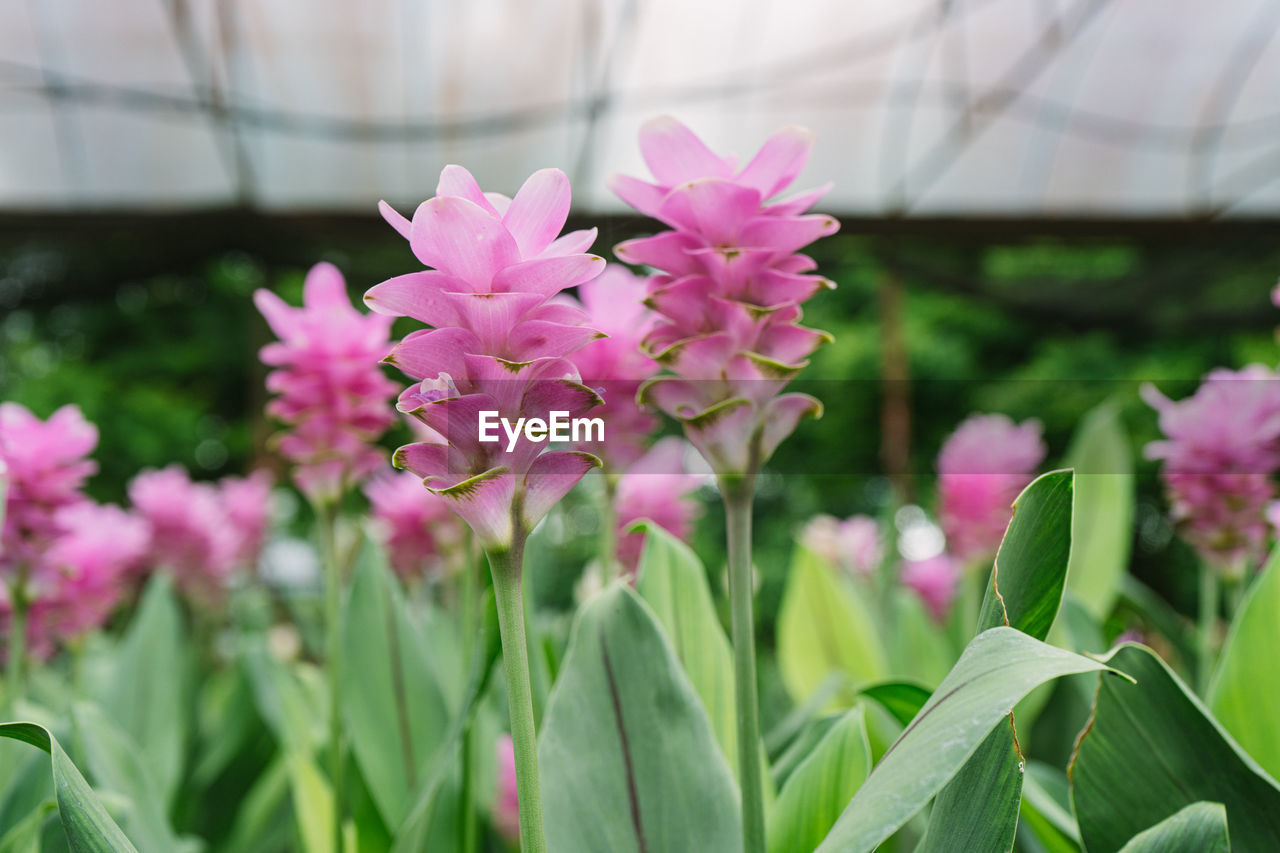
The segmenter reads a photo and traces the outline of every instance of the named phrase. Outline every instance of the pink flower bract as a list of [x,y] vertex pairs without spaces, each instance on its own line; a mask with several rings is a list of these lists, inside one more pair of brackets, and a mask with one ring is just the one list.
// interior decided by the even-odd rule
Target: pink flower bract
[[816,516],[807,523],[801,534],[801,543],[830,564],[856,576],[866,577],[875,573],[884,555],[883,544],[878,522],[873,518],[863,515],[855,515],[843,520],[825,514]]
[[699,486],[699,477],[686,471],[683,461],[686,444],[678,438],[668,437],[658,442],[638,460],[618,480],[614,498],[617,544],[616,553],[619,561],[633,577],[642,555],[644,535],[641,531],[628,532],[628,528],[642,519],[649,519],[680,540],[688,541],[694,520],[702,510],[701,504],[691,495]]
[[940,517],[949,553],[964,563],[994,556],[1012,516],[1012,502],[1031,481],[1046,452],[1041,436],[1042,427],[1038,421],[1029,420],[1019,425],[1003,414],[972,415],[962,423],[945,442],[937,460]]
[[901,572],[901,580],[904,585],[910,588],[919,596],[935,619],[940,623],[945,620],[955,598],[962,572],[960,566],[946,552],[926,559],[904,562]]
[[439,575],[447,559],[455,555],[462,546],[463,533],[457,517],[441,497],[424,492],[420,477],[411,472],[386,471],[371,478],[363,488],[371,506],[371,516],[383,535],[391,565],[402,578],[419,577],[425,573]]

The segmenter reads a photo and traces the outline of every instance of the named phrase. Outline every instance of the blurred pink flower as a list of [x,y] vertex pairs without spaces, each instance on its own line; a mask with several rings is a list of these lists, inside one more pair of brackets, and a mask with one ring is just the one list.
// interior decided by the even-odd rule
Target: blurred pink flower
[[620,244],[614,251],[623,262],[653,266],[663,273],[650,279],[649,303],[661,317],[643,343],[650,354],[675,374],[650,380],[642,390],[642,398],[684,423],[686,434],[718,475],[740,474],[765,461],[804,416],[820,414],[820,402],[804,394],[778,395],[814,350],[831,336],[799,325],[802,303],[831,282],[810,273],[816,264],[797,250],[836,231],[839,223],[828,215],[803,215],[829,187],[772,200],[799,176],[812,146],[812,134],[800,128],[784,128],[769,138],[748,165],[736,170],[734,160],[716,155],[684,125],[667,116],[649,121],[641,128],[639,148],[656,181],[652,184],[622,175],[611,178],[611,187],[624,201],[674,229]]
[[425,573],[437,574],[446,567],[444,561],[456,554],[462,545],[463,533],[457,517],[442,498],[424,491],[420,477],[410,472],[387,471],[376,475],[365,484],[364,491],[371,504],[371,516],[382,533],[392,567],[403,578],[419,577]]
[[217,488],[210,484],[192,482],[184,469],[175,465],[159,470],[146,470],[138,474],[129,485],[129,496],[135,510],[147,524],[150,540],[146,561],[148,567],[170,572],[179,591],[192,601],[202,605],[213,606],[222,603],[242,545],[241,538],[228,515],[227,509]]
[[635,576],[643,549],[644,537],[642,532],[627,532],[628,528],[640,519],[649,519],[677,538],[688,541],[694,519],[700,514],[702,506],[692,495],[700,486],[700,476],[686,472],[683,460],[686,443],[677,438],[669,437],[658,442],[618,479],[614,499],[616,524],[617,558],[631,576]]
[[264,545],[270,521],[270,502],[273,479],[268,471],[258,470],[245,477],[226,477],[219,481],[218,486],[221,501],[230,527],[236,538],[234,561],[243,566],[252,566],[256,563]]
[[1237,571],[1241,561],[1259,559],[1267,538],[1266,510],[1276,493],[1271,478],[1280,465],[1280,378],[1272,369],[1253,364],[1239,371],[1221,369],[1210,372],[1193,396],[1174,403],[1149,384],[1142,388],[1143,399],[1156,410],[1165,439],[1149,443],[1144,450],[1145,457],[1162,461],[1161,473],[1172,505],[1172,517],[1202,557],[1222,571]]
[[43,422],[18,403],[0,403],[0,459],[7,469],[8,487],[4,510],[3,536],[0,540],[0,580],[6,580],[20,572],[28,571],[59,531],[56,516],[60,509],[85,501],[81,489],[86,479],[96,471],[96,463],[88,458],[98,442],[98,431],[74,405],[63,406]]
[[318,263],[306,277],[302,308],[291,307],[269,290],[259,289],[253,300],[280,341],[266,345],[259,354],[264,364],[274,368],[267,377],[267,390],[278,395],[268,404],[267,412],[291,428],[278,437],[279,450],[295,467],[295,482],[312,501],[329,502],[386,464],[386,456],[373,444],[395,420],[387,404],[397,389],[376,364],[390,350],[391,317],[363,315],[350,302],[342,274],[330,264]]
[[1034,419],[1017,424],[1003,414],[971,415],[945,441],[938,458],[940,518],[950,553],[964,563],[994,556],[1011,518],[1013,501],[1032,480],[1036,469],[1045,457],[1046,449],[1041,437],[1041,424]]
[[901,571],[901,581],[918,595],[938,622],[944,622],[956,596],[962,568],[950,555],[943,553],[923,560],[904,561]]
[[510,734],[502,734],[495,743],[496,763],[496,792],[493,809],[493,825],[503,839],[510,844],[518,842],[520,834],[519,813],[519,801],[513,742]]
[[658,418],[641,407],[635,398],[642,384],[660,370],[660,366],[641,350],[641,343],[658,318],[644,303],[647,291],[645,280],[619,265],[609,265],[599,277],[579,285],[578,292],[592,328],[608,336],[589,343],[570,356],[585,384],[600,391],[605,403],[591,412],[593,417],[600,417],[606,425],[604,442],[579,443],[579,449],[593,453],[603,459],[605,474],[621,474],[645,452],[650,434],[658,427]]
[[[37,658],[47,658],[59,643],[75,639],[104,624],[119,602],[128,585],[128,576],[145,554],[147,546],[147,529],[141,520],[113,505],[99,505],[83,501],[60,508],[55,515],[56,533],[39,559],[24,591],[28,603],[27,622],[27,641],[30,652]],[[11,609],[7,593],[0,592],[0,643],[7,641]]]
[[383,216],[408,242],[417,259],[432,269],[398,276],[368,290],[365,303],[380,313],[413,318],[434,328],[410,333],[385,360],[419,381],[399,396],[398,409],[423,421],[447,440],[448,444],[416,443],[398,449],[394,464],[412,471],[470,525],[486,549],[503,548],[528,532],[599,459],[578,451],[545,451],[545,444],[519,437],[510,450],[504,436],[492,442],[480,441],[480,412],[491,411],[515,424],[522,417],[546,421],[553,410],[575,419],[602,401],[596,393],[580,383],[576,367],[565,357],[598,337],[580,308],[552,300],[559,292],[592,279],[604,269],[604,260],[584,252],[595,239],[595,229],[558,236],[570,209],[570,187],[566,175],[553,168],[533,173],[513,199],[481,191],[471,174],[459,166],[447,166],[441,173],[436,196],[418,207],[411,222],[384,204]]
[[800,539],[802,545],[831,564],[857,576],[865,577],[875,574],[884,556],[884,550],[878,523],[875,519],[865,515],[854,515],[844,521],[823,513],[811,519],[804,527]]

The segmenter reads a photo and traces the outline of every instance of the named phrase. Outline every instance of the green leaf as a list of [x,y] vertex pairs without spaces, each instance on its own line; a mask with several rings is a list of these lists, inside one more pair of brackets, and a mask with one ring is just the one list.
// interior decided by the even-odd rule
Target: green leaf
[[768,827],[768,853],[810,853],[821,841],[870,771],[871,759],[863,708],[855,707],[835,722],[818,744],[788,778],[769,814]]
[[190,704],[188,696],[191,682],[181,614],[168,576],[157,572],[148,584],[141,603],[122,640],[116,656],[117,663],[109,691],[102,704],[105,711],[142,750],[142,759],[148,766],[167,810],[182,778]]
[[[921,598],[912,590],[898,586],[890,591],[889,604],[893,610],[891,635],[893,639],[887,650],[890,660],[890,675],[901,680],[915,681],[934,686],[941,681],[955,662],[955,648],[943,626],[939,625],[928,612]],[[854,589],[856,595],[859,586],[855,582]],[[864,609],[870,606],[864,601]]]
[[1234,849],[1244,852],[1280,850],[1280,788],[1224,731],[1195,696],[1150,649],[1127,643],[1111,654],[1108,665],[1137,679],[1137,686],[1117,679],[1103,679],[1098,691],[1091,722],[1082,735],[1071,768],[1073,804],[1086,850],[1117,850],[1135,834],[1198,801],[1222,802],[1226,805]]
[[340,700],[352,751],[386,826],[398,827],[409,813],[426,770],[439,747],[451,716],[428,657],[428,649],[408,616],[401,591],[375,546],[366,545],[353,577],[342,620],[343,661]]
[[28,743],[50,753],[53,782],[61,821],[71,850],[75,853],[136,853],[136,849],[107,812],[80,772],[50,732],[37,724],[25,722],[0,723],[0,736]]
[[818,690],[832,672],[843,673],[854,687],[883,678],[887,673],[885,656],[869,612],[822,560],[803,547],[797,547],[792,561],[777,621],[777,655],[783,681],[793,700],[802,703]]
[[1138,834],[1121,849],[1121,853],[1230,853],[1232,847],[1229,839],[1226,808],[1220,803],[1198,802],[1184,808],[1158,824]]
[[1071,811],[1069,782],[1064,772],[1053,766],[1032,760],[1025,765],[1020,813],[1019,838],[1031,833],[1042,848],[1049,853],[1080,853],[1079,831]]
[[136,742],[118,727],[96,706],[79,702],[73,709],[73,719],[88,769],[101,790],[113,792],[123,798],[122,824],[143,851],[178,851],[183,845],[169,824],[151,767],[143,758],[144,753]]
[[40,836],[47,816],[57,810],[57,803],[53,801],[45,801],[38,805],[0,837],[0,853],[40,853]]
[[975,638],[914,720],[879,762],[819,849],[828,853],[865,853],[876,848],[918,811],[953,777],[991,731],[1005,719],[1016,703],[1034,687],[1063,675],[1106,669],[1103,664],[1047,645],[1011,628],[999,627],[988,630]]
[[1067,586],[1099,623],[1109,615],[1119,593],[1121,581],[1127,570],[1133,533],[1134,495],[1133,457],[1130,441],[1121,421],[1119,409],[1114,403],[1104,403],[1085,415],[1069,447],[1064,464],[1076,470],[1075,484],[1076,500],[1072,531],[1073,544],[1067,578]]
[[[1073,475],[1070,470],[1046,473],[1029,484],[1014,502],[1014,513],[997,554],[979,617],[978,632],[1006,624],[1042,641],[1047,637],[1061,603],[1072,544]],[[921,853],[948,849],[987,850],[1011,850],[1017,829],[1023,777],[1022,757],[1017,747],[1012,715],[1008,725],[995,727],[937,797]]]
[[877,702],[904,726],[909,725],[930,698],[931,691],[920,685],[911,682],[899,681],[890,681],[867,686],[861,689],[859,693]]
[[1276,548],[1253,585],[1233,622],[1209,691],[1208,704],[1215,717],[1236,740],[1274,779],[1280,779],[1280,670],[1276,658],[1277,627],[1280,623],[1280,548]]
[[742,850],[738,791],[696,693],[648,608],[627,587],[616,583],[589,602],[577,617],[561,672],[550,696],[539,747],[547,848],[558,853],[695,850],[705,853]]

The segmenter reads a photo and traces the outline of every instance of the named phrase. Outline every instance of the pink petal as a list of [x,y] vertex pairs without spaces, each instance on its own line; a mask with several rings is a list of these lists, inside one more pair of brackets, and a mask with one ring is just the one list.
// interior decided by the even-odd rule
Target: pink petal
[[626,241],[616,246],[614,252],[619,259],[630,264],[643,264],[661,269],[674,275],[685,275],[700,271],[696,263],[690,256],[689,252],[703,247],[702,242],[692,235],[678,231],[665,231],[652,236]]
[[648,297],[648,304],[656,311],[678,322],[684,329],[708,329],[708,317],[707,313],[708,301],[716,289],[716,282],[704,275],[691,275],[676,280],[671,284],[656,290]]
[[448,502],[451,507],[475,532],[480,543],[486,550],[509,547],[513,534],[511,514],[511,506],[514,493],[514,475],[504,467],[497,467],[449,487],[431,490]]
[[489,204],[496,212],[499,217],[504,216],[509,209],[512,199],[504,194],[495,192],[485,192],[484,195]]
[[693,417],[683,419],[686,436],[717,474],[743,474],[748,467],[750,438],[756,426],[757,410],[753,404],[742,398],[733,398],[717,404]]
[[703,380],[714,380],[723,378],[726,364],[739,347],[737,343],[727,332],[715,332],[685,339],[654,355],[654,359],[686,379]]
[[762,198],[769,198],[793,182],[805,165],[814,141],[813,134],[806,129],[798,127],[787,127],[778,131],[767,140],[756,155],[742,170],[737,177],[738,181],[759,191]]
[[754,220],[745,226],[740,235],[742,246],[767,247],[779,252],[793,252],[825,236],[835,233],[840,226],[833,217],[817,214],[795,217],[762,217]]
[[501,215],[480,188],[474,177],[468,170],[461,166],[451,164],[445,166],[440,175],[436,191],[436,196],[450,196],[464,199],[473,203],[495,216],[500,217]]
[[545,257],[514,264],[500,271],[493,279],[493,290],[498,291],[523,291],[539,294],[544,297],[549,297],[563,290],[594,278],[604,270],[606,264],[603,258],[587,254],[572,254],[563,256]]
[[661,116],[648,121],[640,128],[639,141],[641,153],[651,172],[660,184],[670,186],[703,177],[731,177],[731,166],[713,152],[687,127],[670,116]]
[[500,350],[512,330],[530,309],[542,303],[543,297],[537,293],[517,292],[496,292],[492,293],[447,293],[444,297],[462,320],[462,324],[477,335],[483,352]]
[[[530,312],[525,319],[532,320],[542,320],[570,326],[577,326],[584,325],[590,321],[590,314],[574,305],[558,302],[546,303]],[[588,286],[594,283],[589,281]]]
[[406,316],[436,327],[456,325],[458,321],[457,311],[444,295],[450,292],[470,292],[470,287],[466,282],[435,270],[428,270],[399,276],[387,280],[369,289],[364,296],[365,303],[372,310],[380,314],[396,316]]
[[586,251],[595,241],[598,234],[598,229],[594,228],[584,229],[570,232],[556,239],[541,253],[541,257],[548,257],[573,254],[580,254]]
[[600,333],[588,327],[577,327],[539,320],[524,321],[511,330],[508,340],[508,347],[513,360],[523,362],[538,358],[563,356],[573,352],[600,337]]
[[829,280],[819,276],[785,273],[774,268],[762,271],[751,279],[749,290],[745,295],[752,303],[763,306],[773,306],[790,302],[800,303],[806,301],[822,289],[832,289],[836,286]]
[[293,336],[295,309],[287,304],[277,294],[265,289],[257,289],[253,295],[254,304],[266,320],[269,326],[276,337],[285,341]]
[[666,222],[697,231],[711,244],[726,247],[736,245],[739,234],[748,221],[758,214],[761,198],[760,193],[753,188],[718,179],[701,179],[674,188],[661,205],[659,218]]
[[421,443],[415,443],[400,447],[393,453],[392,464],[397,468],[407,470],[412,472],[421,478],[444,478],[451,472],[449,448],[444,445]]
[[469,282],[476,292],[487,292],[496,271],[519,261],[519,251],[516,242],[502,222],[474,203],[456,197],[437,197],[426,202],[418,208],[413,220],[411,243],[416,256],[425,264]]
[[407,240],[411,239],[411,222],[392,207],[386,201],[379,201],[378,206],[379,211],[385,221],[393,227],[401,236]]
[[550,379],[531,382],[525,393],[521,408],[521,415],[528,417],[537,417],[546,420],[552,411],[567,411],[570,417],[578,417],[595,407],[603,404],[602,398],[592,389],[578,382],[565,379]]
[[637,399],[641,404],[654,406],[673,417],[682,419],[694,416],[708,407],[709,402],[704,393],[706,389],[705,383],[692,382],[674,376],[661,376],[644,382],[637,393]]
[[765,212],[772,216],[785,217],[802,214],[809,210],[819,199],[825,195],[834,187],[834,183],[828,182],[818,187],[791,195],[765,207]]
[[615,174],[608,177],[608,186],[622,201],[643,214],[657,218],[658,212],[667,193],[666,188],[648,183],[629,176]]
[[539,254],[551,244],[564,225],[570,208],[571,192],[568,177],[558,169],[541,169],[527,179],[513,199],[509,208],[501,220],[516,241],[522,257],[530,258]]
[[601,465],[600,459],[590,454],[578,451],[554,451],[541,454],[534,462],[525,478],[525,493],[522,505],[525,530],[531,530],[577,483],[588,471]]
[[386,363],[394,365],[410,376],[420,379],[434,378],[441,373],[447,373],[451,376],[461,376],[464,370],[463,353],[478,351],[479,345],[475,335],[468,330],[456,327],[448,327],[434,330],[422,330],[410,334],[384,359]]
[[828,333],[802,326],[789,324],[778,324],[767,327],[757,341],[756,351],[770,358],[788,365],[799,365],[821,345],[833,341],[832,336]]
[[782,441],[793,432],[803,418],[807,417],[820,418],[823,410],[821,402],[806,394],[793,393],[780,396],[770,402],[765,408],[762,420],[763,426],[761,437],[761,461],[767,460]]

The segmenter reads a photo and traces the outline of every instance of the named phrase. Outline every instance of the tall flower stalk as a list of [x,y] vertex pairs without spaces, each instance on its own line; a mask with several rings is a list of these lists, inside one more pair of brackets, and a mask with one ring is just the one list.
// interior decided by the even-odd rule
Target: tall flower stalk
[[595,228],[559,236],[570,207],[570,181],[557,169],[534,172],[513,198],[482,192],[472,175],[460,166],[447,166],[441,173],[435,196],[419,206],[410,221],[383,203],[383,216],[405,239],[426,270],[404,274],[373,287],[364,298],[373,311],[413,318],[432,328],[410,333],[386,359],[417,381],[400,396],[397,409],[422,421],[447,443],[413,443],[397,450],[394,463],[417,474],[428,490],[444,499],[474,532],[489,561],[497,604],[519,797],[520,847],[526,853],[545,851],[537,766],[536,737],[522,595],[523,554],[526,537],[538,522],[600,459],[577,450],[554,450],[522,433],[488,442],[481,430],[483,412],[512,424],[537,419],[546,427],[551,411],[575,418],[602,402],[598,394],[580,382],[577,368],[565,357],[599,336],[581,308],[552,299],[561,291],[594,278],[605,268],[603,259],[584,252],[595,241]]
[[646,123],[640,133],[640,150],[655,179],[653,183],[616,175],[610,185],[624,201],[672,229],[620,244],[615,251],[622,261],[654,267],[661,272],[650,279],[647,302],[661,317],[643,343],[649,354],[673,373],[646,382],[638,396],[682,422],[686,433],[716,474],[726,513],[744,839],[747,851],[763,851],[765,842],[754,641],[751,531],[753,501],[760,468],[803,417],[821,415],[821,403],[808,395],[780,392],[807,362],[807,357],[831,336],[800,325],[802,303],[832,283],[811,273],[817,264],[798,250],[839,228],[832,216],[805,214],[829,186],[778,199],[801,172],[813,143],[810,132],[787,127],[768,139],[757,154],[740,170],[734,158],[718,156],[680,122],[665,116]]
[[279,340],[262,348],[260,359],[274,370],[267,377],[267,389],[277,394],[266,410],[290,428],[276,437],[278,451],[294,465],[294,480],[310,502],[317,518],[324,577],[324,616],[326,636],[326,664],[330,696],[329,762],[335,798],[333,837],[336,851],[342,847],[344,813],[343,746],[339,692],[341,679],[340,610],[343,568],[335,547],[339,504],[343,495],[386,464],[384,454],[373,444],[395,421],[387,405],[397,388],[376,365],[390,350],[390,317],[364,315],[351,304],[341,272],[324,262],[312,268],[305,279],[302,308],[291,307],[271,291],[257,290],[254,301]]

